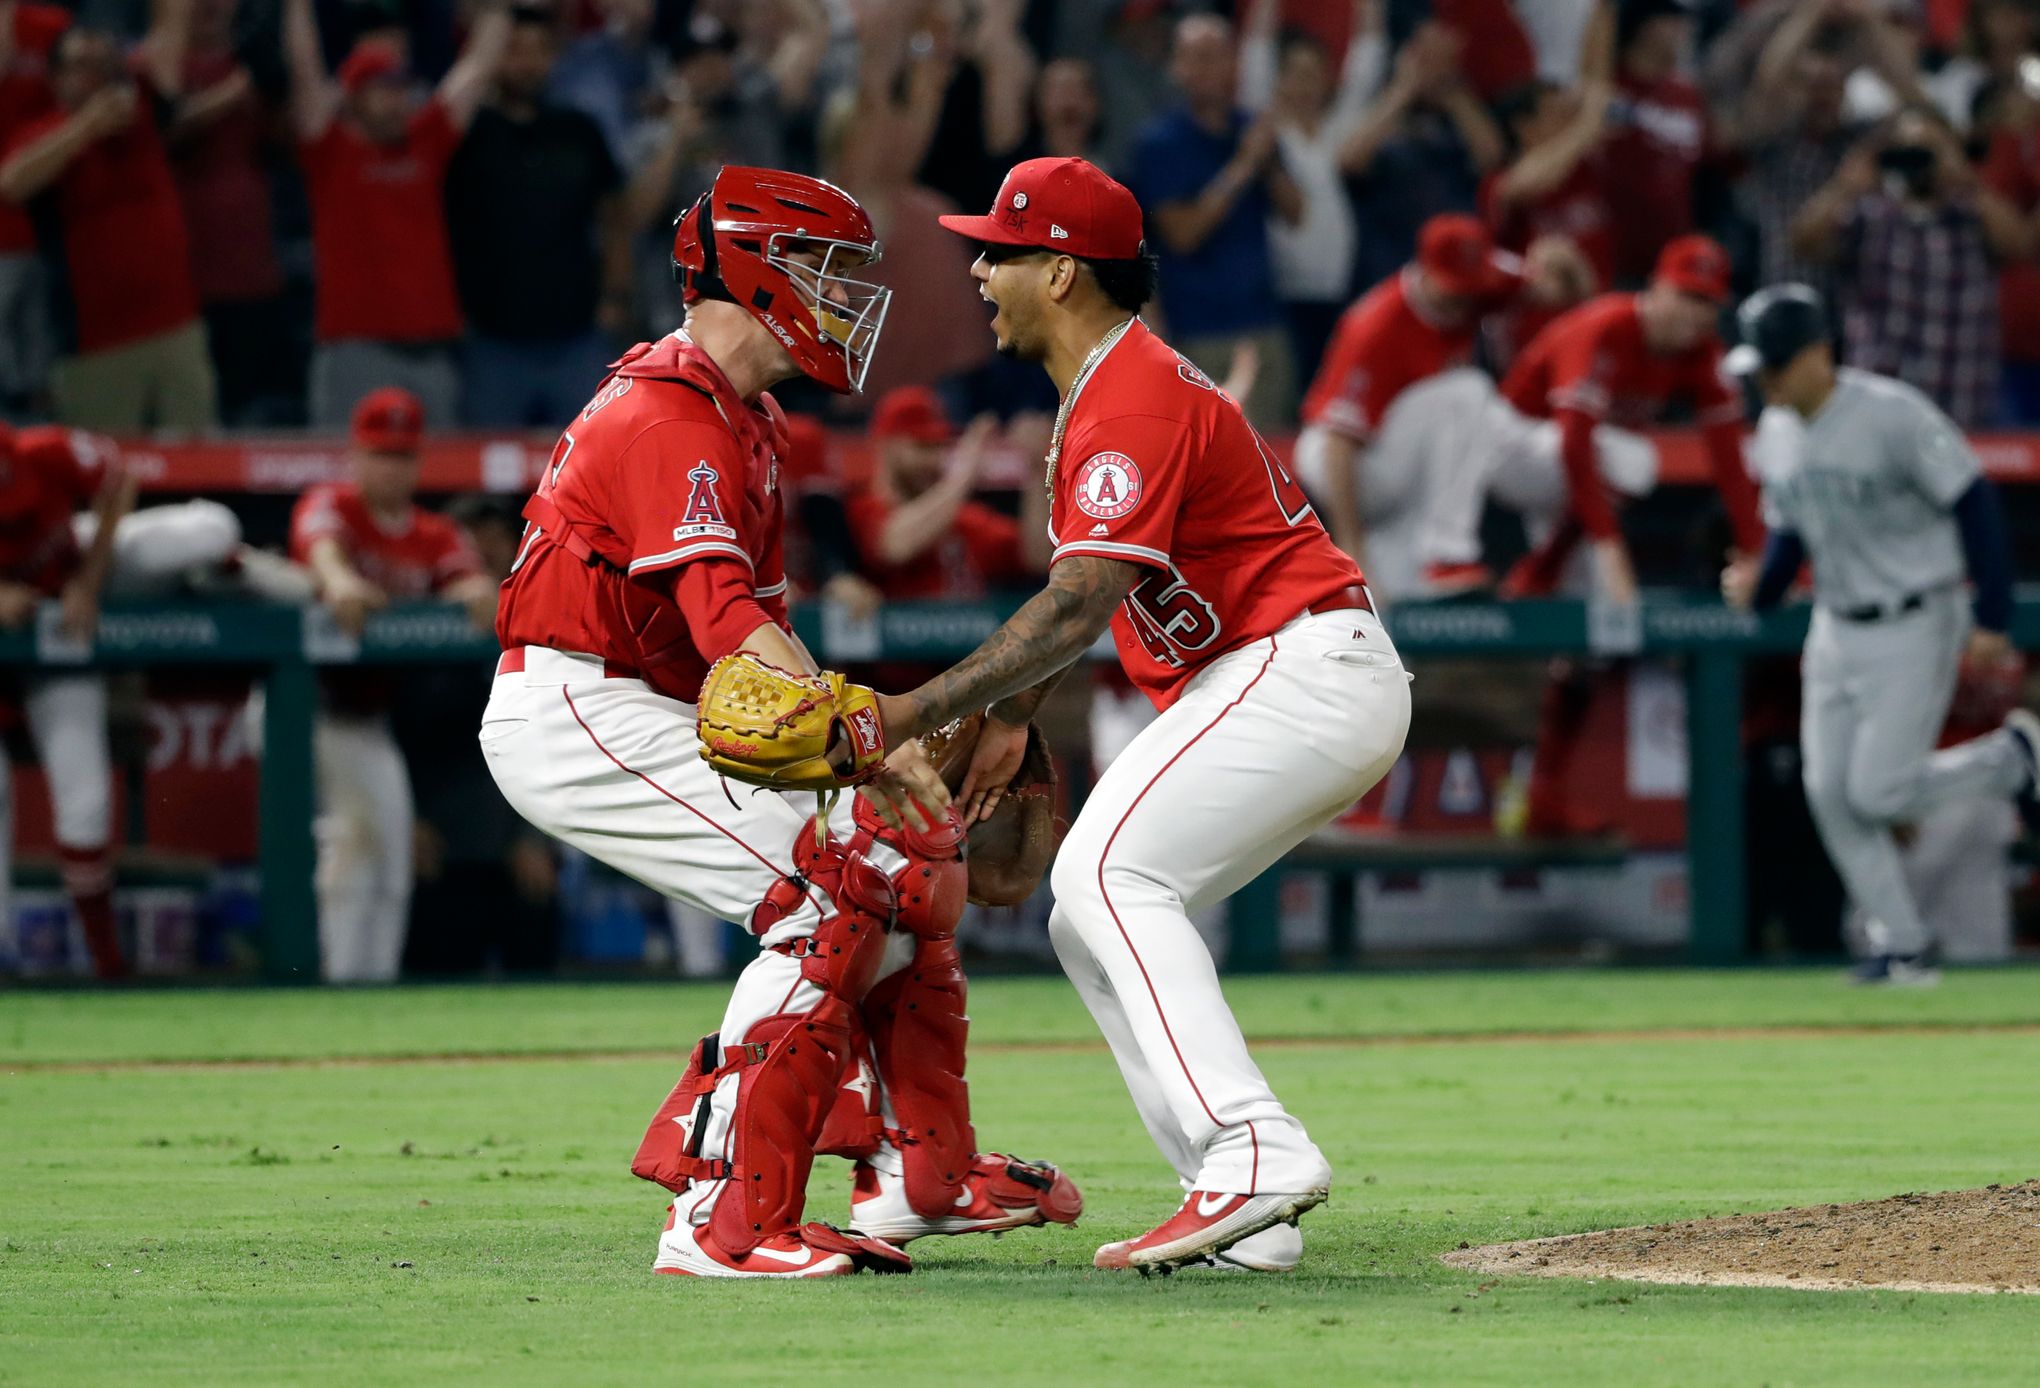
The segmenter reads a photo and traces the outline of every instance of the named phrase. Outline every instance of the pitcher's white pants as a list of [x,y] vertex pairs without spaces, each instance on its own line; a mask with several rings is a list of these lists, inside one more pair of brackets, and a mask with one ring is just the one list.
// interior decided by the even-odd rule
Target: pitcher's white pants
[[[1556,422],[1526,419],[1498,394],[1492,379],[1474,367],[1446,371],[1408,387],[1392,402],[1376,435],[1352,464],[1360,469],[1360,506],[1367,537],[1366,570],[1371,590],[1392,597],[1423,597],[1427,592],[1430,566],[1477,563],[1481,560],[1481,521],[1488,497],[1521,514],[1533,544],[1542,542],[1569,503]],[[1596,430],[1596,447],[1602,479],[1624,496],[1644,495],[1654,487],[1657,469],[1656,447],[1643,436],[1604,426]],[[1294,463],[1307,488],[1321,497],[1330,484],[1328,437],[1323,425],[1312,425],[1298,437]]]
[[1275,635],[1220,657],[1192,680],[1182,698],[1135,738],[1099,780],[1057,856],[1051,879],[1056,901],[1049,928],[1060,961],[1102,1030],[1149,1132],[1187,1189],[1240,1193],[1301,1191],[1328,1184],[1330,1167],[1297,1120],[1284,1110],[1253,1061],[1221,992],[1212,958],[1186,913],[1223,900],[1360,797],[1384,775],[1402,751],[1410,716],[1409,677],[1377,618],[1351,609],[1300,618]]
[[[694,706],[663,696],[639,680],[604,678],[599,658],[525,647],[525,671],[497,676],[479,733],[484,756],[507,801],[535,827],[675,900],[724,920],[746,925],[771,885],[793,872],[792,847],[817,805],[812,794],[783,794],[726,782],[699,757]],[[768,947],[811,935],[831,904],[821,889],[810,887],[807,901],[760,938],[765,948],[739,977],[719,1033],[734,1043],[765,1017],[810,1011],[821,1001],[819,991],[802,979],[801,962]],[[702,1153],[724,1150],[739,1077],[732,1072],[715,1091]],[[877,977],[884,978],[910,962],[916,945],[910,934],[889,937]],[[840,798],[829,820],[832,833],[848,838],[855,830],[852,798]],[[697,1189],[689,1216],[700,1220],[726,1182],[710,1182]],[[867,857],[890,874],[906,864],[898,852],[879,842]],[[886,1150],[873,1163],[897,1175],[897,1154]]]

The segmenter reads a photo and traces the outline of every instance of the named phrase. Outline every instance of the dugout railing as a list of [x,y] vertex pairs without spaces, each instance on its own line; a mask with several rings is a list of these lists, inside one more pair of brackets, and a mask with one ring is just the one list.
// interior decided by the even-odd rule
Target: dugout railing
[[[420,665],[493,660],[494,639],[476,632],[459,607],[422,603],[375,615],[358,641],[341,634],[322,610],[253,603],[109,606],[89,647],[63,637],[54,606],[46,607],[28,629],[0,634],[0,665],[66,667],[235,666],[255,673],[263,688],[259,803],[260,947],[264,974],[274,981],[311,981],[317,974],[313,866],[313,724],[320,667],[345,664]],[[1604,609],[1573,601],[1404,603],[1388,615],[1394,640],[1416,668],[1424,657],[1519,659],[1558,655],[1676,657],[1687,691],[1689,924],[1688,955],[1696,963],[1732,963],[1744,955],[1745,849],[1741,729],[1743,665],[1753,657],[1796,650],[1804,637],[1808,609],[1798,606],[1760,617],[1670,594],[1652,593],[1638,609]],[[861,623],[824,604],[797,606],[795,627],[823,662],[951,660],[967,653],[1007,615],[999,606],[900,602]],[[1236,901],[1230,966],[1270,969],[1278,962],[1274,892],[1280,866]],[[2012,634],[2021,648],[2040,646],[2040,587],[2022,586]],[[1346,864],[1356,870],[1383,870],[1393,852],[1393,836]],[[1336,871],[1341,856],[1307,848],[1297,856],[1294,870]]]

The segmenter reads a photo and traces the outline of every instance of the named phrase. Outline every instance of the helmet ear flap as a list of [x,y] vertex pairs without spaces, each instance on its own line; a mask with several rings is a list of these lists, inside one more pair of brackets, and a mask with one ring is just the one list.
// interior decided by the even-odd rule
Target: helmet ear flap
[[684,229],[692,218],[693,244],[699,248],[701,263],[699,268],[690,267],[676,254],[671,261],[674,278],[691,297],[732,300],[721,279],[717,259],[711,191],[703,193],[676,222],[676,228]]

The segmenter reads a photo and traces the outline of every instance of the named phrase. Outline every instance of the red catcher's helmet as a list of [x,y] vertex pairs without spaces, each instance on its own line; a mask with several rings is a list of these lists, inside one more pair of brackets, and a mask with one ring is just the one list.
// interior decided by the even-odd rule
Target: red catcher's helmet
[[[707,297],[741,306],[774,334],[805,374],[838,393],[861,390],[892,294],[888,288],[849,275],[879,260],[882,251],[867,213],[852,196],[824,181],[793,172],[725,165],[712,186],[676,223],[672,264],[688,304]],[[820,256],[818,264],[793,256]]]

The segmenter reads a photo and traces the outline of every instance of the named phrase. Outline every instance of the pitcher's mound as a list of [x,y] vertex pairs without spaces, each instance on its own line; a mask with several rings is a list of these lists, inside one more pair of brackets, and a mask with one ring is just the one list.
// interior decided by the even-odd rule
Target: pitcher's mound
[[1448,1265],[1486,1273],[1621,1279],[1685,1285],[1771,1286],[1823,1290],[1880,1287],[1911,1291],[2040,1293],[2040,1180],[1934,1194],[1911,1193],[1871,1202],[1810,1207],[1465,1248],[1442,1255]]

